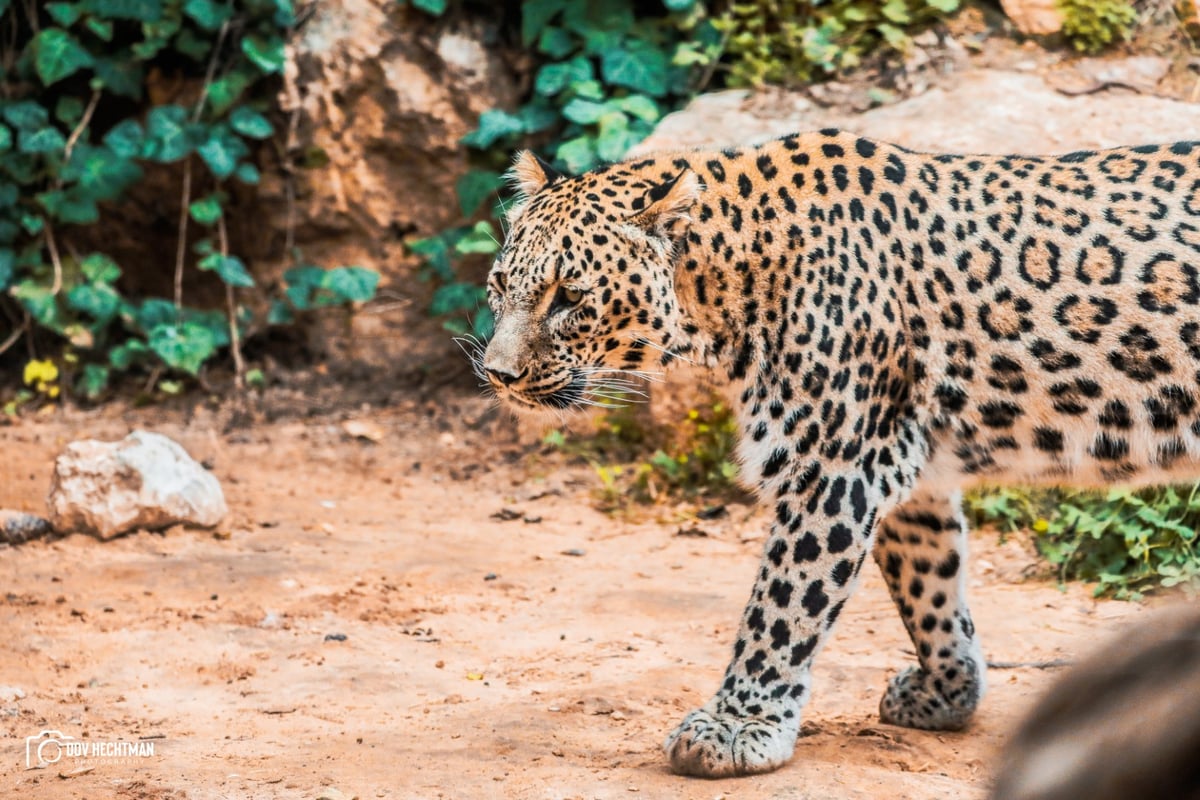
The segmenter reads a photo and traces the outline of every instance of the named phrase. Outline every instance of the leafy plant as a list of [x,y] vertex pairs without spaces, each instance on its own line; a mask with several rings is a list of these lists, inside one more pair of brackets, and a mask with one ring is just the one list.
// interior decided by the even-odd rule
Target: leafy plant
[[1035,541],[1041,554],[1058,569],[1061,579],[1096,581],[1096,594],[1111,594],[1120,598],[1136,597],[1146,590],[1179,586],[1193,592],[1200,591],[1200,485],[1192,487],[1160,487],[1138,490],[1113,489],[1105,493],[1061,490],[1029,493],[1011,489],[980,492],[967,497],[967,508],[978,521],[995,522],[1009,528],[1030,527],[1035,533]]
[[543,443],[589,463],[600,483],[598,498],[602,507],[610,510],[625,507],[629,502],[652,503],[668,498],[681,497],[694,500],[740,492],[736,484],[738,472],[733,456],[739,426],[732,412],[719,397],[714,396],[688,410],[682,419],[670,425],[656,425],[640,407],[631,405],[613,409],[597,418],[595,431],[585,436],[564,436],[556,430],[547,436]]
[[[261,178],[252,156],[259,143],[275,134],[270,112],[275,81],[285,65],[285,41],[295,21],[291,0],[77,0],[71,2],[16,3],[0,0],[0,36],[21,45],[0,57],[0,311],[18,320],[17,333],[0,341],[0,353],[23,331],[51,332],[59,342],[59,364],[73,369],[75,393],[92,399],[103,393],[112,372],[143,366],[194,375],[223,348],[230,348],[241,377],[240,344],[254,319],[239,301],[238,291],[256,287],[246,263],[230,251],[225,220],[232,182],[255,186]],[[183,170],[173,298],[131,298],[121,292],[122,267],[103,252],[78,253],[72,244],[80,227],[99,224],[103,209],[119,201],[151,170],[176,163]],[[189,268],[211,273],[226,292],[224,311],[200,310],[184,305],[183,274]],[[336,284],[320,297],[343,301],[367,299],[375,283],[356,272],[328,279]],[[341,281],[357,282],[353,291],[340,292]]]
[[1120,40],[1128,39],[1138,18],[1138,12],[1128,0],[1057,0],[1057,6],[1063,18],[1062,33],[1077,51],[1089,53],[1095,53]]
[[864,55],[882,46],[901,51],[909,45],[909,33],[958,10],[960,0],[844,0],[816,3],[805,0],[755,0],[751,2],[734,2],[715,25],[727,38],[727,53],[731,60],[729,82],[733,85],[794,84],[810,82],[857,66]]
[[[515,148],[533,146],[559,168],[576,174],[604,161],[615,161],[649,134],[662,115],[680,106],[702,82],[701,67],[713,64],[720,54],[720,37],[697,0],[668,0],[663,4],[668,14],[650,13],[630,0],[524,0],[514,26],[522,47],[534,52],[538,60],[528,100],[515,110],[493,109],[482,113],[477,128],[462,140],[474,152],[477,165],[457,182],[457,196],[465,222],[433,236],[409,241],[409,248],[425,260],[425,276],[437,282],[430,312],[447,318],[448,329],[488,337],[494,323],[481,286],[466,276],[471,266],[499,251],[504,200],[494,206],[489,202],[502,187],[502,174]],[[438,15],[425,2],[411,4]],[[471,221],[482,209],[486,218]]]

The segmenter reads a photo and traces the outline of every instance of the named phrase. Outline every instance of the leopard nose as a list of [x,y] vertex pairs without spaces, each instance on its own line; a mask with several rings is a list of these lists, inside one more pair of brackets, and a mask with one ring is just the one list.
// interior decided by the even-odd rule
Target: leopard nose
[[502,368],[487,367],[486,370],[489,375],[500,383],[505,386],[509,386],[524,377],[528,372],[528,367],[525,367],[519,374],[511,372]]

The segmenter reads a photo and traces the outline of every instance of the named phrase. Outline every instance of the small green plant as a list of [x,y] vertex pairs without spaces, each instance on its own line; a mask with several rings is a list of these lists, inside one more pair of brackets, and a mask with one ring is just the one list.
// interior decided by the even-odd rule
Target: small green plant
[[[701,84],[720,53],[720,38],[698,0],[664,0],[665,15],[627,0],[527,0],[521,4],[517,26],[520,43],[538,59],[529,97],[518,109],[490,109],[480,116],[478,127],[462,140],[474,153],[475,166],[456,185],[463,222],[433,236],[408,241],[409,248],[426,262],[425,277],[437,283],[430,312],[445,319],[448,330],[488,338],[494,324],[483,287],[469,275],[499,250],[505,199],[493,205],[514,148],[535,147],[559,168],[575,174],[602,162],[617,160],[652,131],[654,124],[666,113],[682,105]],[[445,4],[412,1],[412,5],[439,16]]]
[[[285,57],[285,41],[296,21],[291,0],[80,0],[74,2],[18,3],[0,0],[0,36],[11,45],[0,52],[0,314],[17,321],[16,332],[0,340],[0,353],[24,334],[51,334],[58,366],[64,369],[64,388],[93,400],[103,392],[112,373],[143,366],[157,374],[194,375],[223,348],[229,348],[241,377],[240,344],[255,320],[238,293],[256,286],[247,265],[231,250],[225,221],[233,183],[256,186],[260,179],[253,152],[276,132],[269,116]],[[124,269],[104,252],[77,252],[80,228],[119,221],[101,217],[150,172],[174,163],[182,173],[176,247],[166,266],[173,274],[173,296],[129,298],[121,290]],[[355,268],[334,276],[314,294],[310,275],[300,292],[316,304],[366,299],[376,280]],[[184,273],[192,269],[211,274],[224,292],[224,310],[191,309],[183,300]],[[292,295],[297,280],[289,280],[288,300],[299,309]],[[32,347],[47,337],[30,338]]]
[[1012,489],[990,490],[969,494],[965,505],[975,521],[996,523],[1010,530],[1025,527],[1033,529],[1038,550],[1058,571],[1061,580],[1094,580],[1096,594],[1109,594],[1121,598],[1133,598],[1148,590],[1179,586],[1193,592],[1200,591],[1200,487],[1157,487],[1133,491],[1116,488],[1105,493],[1063,490],[1028,492]]
[[652,503],[671,498],[700,499],[740,492],[736,484],[738,472],[733,455],[738,433],[737,420],[722,400],[714,396],[690,409],[682,419],[671,425],[655,425],[644,411],[634,406],[617,407],[597,418],[595,431],[586,436],[564,436],[556,430],[547,435],[542,443],[588,462],[600,483],[598,499],[602,508],[613,510],[624,508],[631,502]]
[[884,46],[901,51],[909,45],[909,33],[958,10],[960,0],[835,0],[817,3],[803,0],[755,0],[751,2],[734,2],[715,25],[727,38],[726,50],[731,63],[729,81],[731,85],[804,84],[856,67],[864,55]]
[[1088,53],[1098,52],[1116,42],[1128,39],[1138,19],[1138,12],[1128,0],[1057,0],[1057,5],[1063,20],[1062,33],[1077,51]]

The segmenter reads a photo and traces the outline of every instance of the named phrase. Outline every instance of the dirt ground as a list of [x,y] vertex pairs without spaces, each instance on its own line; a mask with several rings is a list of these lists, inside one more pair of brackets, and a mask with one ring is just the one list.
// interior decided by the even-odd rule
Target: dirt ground
[[[1136,604],[1092,600],[1083,586],[1062,591],[1045,579],[1024,579],[1033,561],[1018,537],[1002,544],[994,531],[973,536],[972,606],[989,660],[1010,665],[991,672],[991,689],[973,726],[963,733],[928,733],[880,724],[875,710],[887,677],[913,657],[898,617],[873,568],[816,667],[816,690],[793,761],[775,774],[718,782],[673,777],[658,748],[668,729],[717,687],[762,545],[765,517],[736,504],[725,519],[695,523],[705,535],[684,536],[676,509],[649,509],[641,519],[615,519],[594,509],[591,470],[539,452],[503,413],[489,415],[483,402],[463,397],[436,405],[416,402],[231,428],[211,411],[66,411],[0,428],[0,506],[41,511],[55,453],[74,437],[118,438],[137,426],[172,435],[212,468],[225,487],[233,518],[217,532],[178,528],[102,542],[80,535],[0,550],[5,646],[0,652],[0,719],[8,742],[0,752],[0,784],[6,796],[26,798],[549,798],[980,798],[1004,736],[1057,670],[1010,664],[1073,659],[1144,609]],[[52,729],[79,740],[153,742],[154,756],[62,760],[47,769],[26,769],[26,737]],[[343,424],[352,416],[381,438],[375,443],[348,435]]]

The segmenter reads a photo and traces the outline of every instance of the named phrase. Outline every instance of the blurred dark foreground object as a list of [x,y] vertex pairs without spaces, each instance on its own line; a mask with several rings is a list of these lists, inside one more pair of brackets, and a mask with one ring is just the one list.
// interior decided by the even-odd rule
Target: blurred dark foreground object
[[1200,608],[1193,603],[1145,616],[1098,651],[1062,675],[1015,733],[1003,755],[991,800],[1200,800]]

